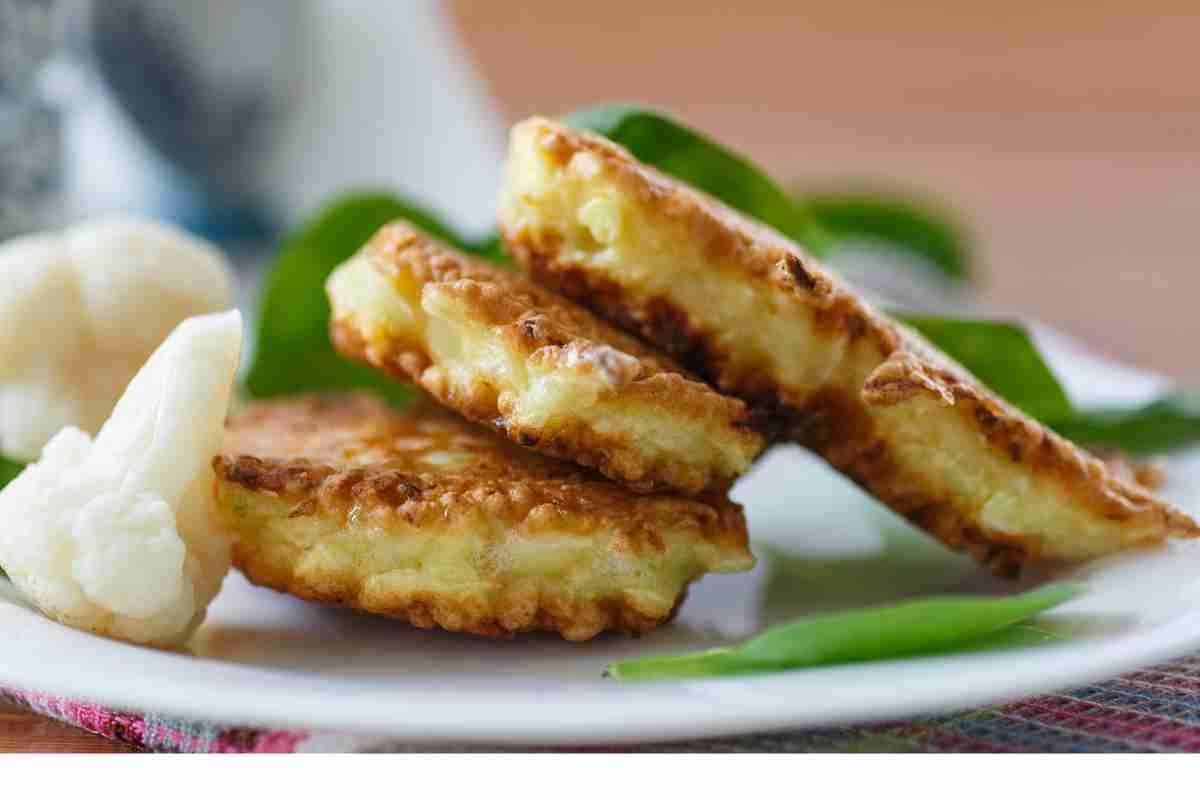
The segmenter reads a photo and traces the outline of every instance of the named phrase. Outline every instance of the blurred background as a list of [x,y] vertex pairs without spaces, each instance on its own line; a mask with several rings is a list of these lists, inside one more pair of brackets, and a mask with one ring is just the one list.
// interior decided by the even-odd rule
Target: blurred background
[[1045,5],[1024,0],[907,5],[848,0],[830,4],[748,0],[725,12],[678,0],[572,3],[530,0],[518,4],[465,0],[217,0],[200,4],[162,0],[0,0],[0,237],[98,211],[132,210],[172,219],[221,243],[248,263],[342,189],[379,187],[400,190],[472,231],[488,228],[506,126],[531,113],[555,114],[598,102],[631,101],[665,108],[755,161],[797,193],[860,191],[912,198],[966,238],[981,300],[1002,313],[1018,313],[1053,324],[1107,354],[1181,378],[1200,378],[1192,342],[1200,336],[1200,265],[1194,233],[1200,218],[1200,2],[1183,0]]

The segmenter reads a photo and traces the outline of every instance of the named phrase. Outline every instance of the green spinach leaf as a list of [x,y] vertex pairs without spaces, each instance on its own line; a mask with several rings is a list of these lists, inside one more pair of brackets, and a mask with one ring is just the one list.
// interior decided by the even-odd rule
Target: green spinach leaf
[[[0,456],[0,489],[2,489],[19,475],[24,470],[25,465],[11,460],[1,455]],[[2,567],[0,567],[0,578],[5,578],[6,575]]]
[[881,240],[919,255],[955,282],[968,280],[969,250],[962,230],[928,208],[900,198],[862,194],[827,195],[793,198],[755,164],[661,111],[629,105],[604,105],[576,111],[563,119],[569,124],[595,132],[627,148],[637,159],[686,182],[791,237],[816,255],[825,254],[836,240],[863,238]]
[[1041,356],[1027,331],[1017,323],[900,315],[903,321],[957,361],[1009,402],[1070,440],[1085,446],[1117,448],[1133,456],[1145,456],[1178,448],[1200,440],[1200,390],[1187,388],[1174,390],[1147,404],[1129,408],[1078,408],[1072,404],[1057,378]]
[[1074,413],[1071,403],[1057,378],[1041,356],[1028,332],[1017,323],[997,321],[902,315],[900,319],[958,362],[1005,399],[1031,416],[1044,421],[1067,418]]
[[1132,408],[1078,410],[1066,418],[1049,420],[1052,427],[1062,435],[1080,443],[1115,447],[1135,456],[1143,456],[1175,449],[1200,439],[1200,390],[1191,388],[1174,390],[1143,406]]
[[[495,234],[475,243],[459,235],[424,210],[388,193],[352,194],[337,201],[283,246],[262,289],[256,354],[245,385],[252,396],[265,397],[309,391],[373,388],[397,403],[408,398],[409,389],[337,355],[328,341],[329,310],[323,285],[330,272],[359,248],[381,224],[402,217],[454,246],[500,262],[508,260]],[[661,113],[630,106],[599,106],[567,116],[568,123],[598,132],[628,148],[636,157],[707,192],[819,252],[835,237],[875,235],[924,254],[951,276],[966,278],[967,248],[947,225],[900,202],[857,196],[813,198],[797,203],[754,164]],[[1075,409],[1025,330],[1015,323],[909,316],[904,320],[1017,407],[1083,445],[1119,447],[1135,454],[1151,453],[1200,440],[1200,394],[1183,389],[1137,409]]]
[[[635,157],[710,194],[730,206],[772,226],[818,254],[840,239],[868,237],[883,240],[922,256],[953,281],[964,282],[970,278],[970,249],[961,230],[936,214],[909,201],[879,196],[844,194],[792,199],[756,165],[661,112],[627,105],[604,105],[575,112],[564,119],[568,124],[592,130],[626,147]],[[1148,454],[1200,440],[1200,392],[1182,389],[1141,408],[1092,410],[1075,408],[1023,327],[1014,323],[923,316],[903,319],[1009,402],[1078,443],[1090,446],[1115,446],[1136,454]]]
[[0,455],[0,490],[18,476],[26,466]]
[[256,350],[245,384],[250,395],[260,398],[314,391],[343,391],[360,388],[373,389],[395,404],[409,400],[412,390],[384,376],[376,370],[350,362],[335,351],[328,338],[330,309],[323,285],[332,271],[360,248],[383,224],[402,218],[451,245],[470,252],[484,249],[495,258],[501,252],[492,240],[475,246],[428,212],[407,201],[385,193],[350,194],[334,202],[283,245],[270,268],[261,293]]
[[1073,598],[1083,590],[1079,583],[1051,583],[1026,593],[1000,598],[945,596],[907,602],[891,606],[808,617],[771,628],[736,647],[717,648],[690,654],[636,659],[617,662],[608,667],[607,674],[624,682],[731,675],[952,652],[1019,625],[1037,614]]
[[944,212],[935,211],[931,206],[895,196],[847,193],[809,196],[802,197],[797,200],[836,242],[846,240],[875,240],[912,253],[931,266],[939,276],[955,283],[969,283],[972,277],[970,244],[963,229],[948,218]]
[[797,203],[762,170],[752,163],[694,130],[662,113],[649,109],[625,105],[604,105],[581,110],[563,118],[568,125],[593,131],[625,147],[639,160],[677,178],[774,228],[816,254],[824,254],[828,244],[827,236],[809,211]]

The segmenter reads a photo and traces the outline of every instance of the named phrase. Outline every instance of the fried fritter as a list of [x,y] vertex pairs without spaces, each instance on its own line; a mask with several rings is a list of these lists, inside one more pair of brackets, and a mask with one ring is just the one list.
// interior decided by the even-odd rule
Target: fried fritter
[[477,423],[489,425],[519,444],[590,467],[639,491],[673,490],[689,494],[723,490],[748,469],[764,445],[764,437],[749,426],[749,413],[743,401],[724,396],[634,339],[568,300],[532,283],[524,276],[457,252],[423,235],[404,222],[383,227],[363,249],[332,276],[327,286],[333,309],[332,338],[341,352],[418,384],[445,405]]
[[877,312],[790,241],[690,187],[639,162],[614,142],[536,117],[517,125],[512,132],[500,208],[501,231],[511,252],[533,276],[661,348],[726,392],[745,399],[775,433],[810,447],[881,500],[952,547],[965,550],[1003,575],[1036,561],[1078,561],[1172,536],[1196,536],[1200,530],[1191,518],[1110,471],[1101,462],[1003,402],[966,371],[906,327]]
[[719,494],[700,498],[636,494],[585,469],[528,451],[432,405],[417,404],[396,412],[368,395],[310,398],[255,404],[230,421],[224,451],[214,462],[218,511],[234,537],[234,563],[254,582],[307,599],[405,619],[415,625],[493,636],[536,630],[556,631],[569,640],[585,640],[605,630],[643,633],[669,620],[690,582],[707,572],[737,572],[753,566],[742,509]]

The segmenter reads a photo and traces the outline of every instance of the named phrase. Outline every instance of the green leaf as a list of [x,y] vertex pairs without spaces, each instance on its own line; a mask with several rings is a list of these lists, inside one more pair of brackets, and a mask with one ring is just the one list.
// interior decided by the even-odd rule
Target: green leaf
[[[339,357],[328,342],[329,310],[323,282],[337,265],[352,255],[382,224],[402,217],[452,245],[499,262],[508,261],[497,236],[472,243],[417,206],[388,194],[350,194],[332,205],[282,247],[264,286],[259,317],[258,348],[246,382],[249,393],[257,398],[311,391],[375,388],[396,403],[409,398],[409,390],[371,370]],[[1076,410],[1022,327],[1013,323],[910,316],[906,321],[1014,405],[1084,445],[1116,446],[1136,454],[1152,453],[1200,439],[1200,404],[1192,392],[1179,391],[1146,406],[1133,409]],[[827,242],[818,223],[754,165],[690,129],[656,112],[625,106],[601,106],[572,114],[567,121],[598,132],[629,148],[635,156],[694,185],[816,250]],[[859,229],[899,228],[905,212],[860,198],[851,203],[843,198],[841,211],[833,213],[836,203],[816,201],[817,213],[844,220],[832,226],[839,236],[849,235],[855,203]],[[948,264],[957,257],[950,238],[937,243],[937,233],[917,234],[911,231],[891,237],[926,241],[919,245]],[[919,220],[909,215],[912,230],[937,227],[936,220]],[[890,214],[893,222],[879,221]]]
[[1144,456],[1179,448],[1200,440],[1200,390],[1187,388],[1174,390],[1145,405],[1129,408],[1077,408],[1071,403],[1058,379],[1037,350],[1028,332],[1017,323],[898,315],[903,321],[957,361],[1006,400],[1067,438],[1083,446],[1116,448],[1134,456]]
[[[908,200],[860,195],[826,195],[795,201],[754,164],[663,113],[635,106],[606,105],[580,110],[564,118],[568,124],[594,131],[627,148],[636,158],[678,178],[782,232],[817,253],[824,251],[831,240],[869,237],[884,240],[922,256],[952,280],[962,282],[969,278],[969,246],[958,227]],[[1075,410],[1060,383],[1023,327],[1015,323],[920,316],[901,318],[1016,407],[1082,444],[1117,446],[1135,453],[1148,453],[1200,439],[1200,402],[1188,402],[1192,394],[1180,392],[1143,408],[1090,411]]]
[[256,352],[245,385],[251,396],[261,398],[306,392],[374,389],[396,404],[410,398],[412,390],[365,366],[355,364],[337,354],[328,338],[330,309],[323,285],[336,267],[353,255],[382,225],[402,217],[432,235],[460,249],[476,252],[482,247],[497,247],[490,241],[476,247],[422,208],[387,193],[350,194],[335,201],[284,244],[271,266],[261,294]]
[[1125,409],[1120,408],[1081,410],[1066,418],[1051,421],[1052,427],[1063,436],[1083,444],[1115,447],[1137,457],[1178,448],[1200,439],[1200,390],[1192,388],[1175,390],[1146,405]]
[[1035,418],[1046,421],[1068,418],[1075,412],[1072,405],[1060,383],[1040,354],[1028,332],[1021,325],[1010,322],[901,315],[900,319],[958,362],[1006,400]]
[[925,599],[877,608],[808,617],[770,629],[736,647],[718,648],[691,654],[628,660],[611,664],[606,673],[622,681],[634,681],[730,675],[951,652],[1010,629],[1041,612],[1073,598],[1083,590],[1079,583],[1052,583],[1025,593],[1001,598],[950,596]]
[[485,237],[473,246],[467,249],[475,254],[499,264],[509,264],[511,260],[503,246],[503,241],[498,233],[492,233]]
[[940,276],[956,283],[967,283],[971,277],[971,253],[967,237],[961,227],[929,206],[898,197],[862,194],[830,194],[804,197],[797,200],[835,241],[868,239],[883,242],[914,254],[937,270]]
[[[24,470],[25,465],[11,460],[1,455],[0,456],[0,489],[2,489],[19,475]],[[0,578],[6,577],[4,570],[0,567]]]
[[637,159],[676,177],[786,234],[819,256],[828,250],[831,241],[866,237],[881,240],[915,253],[937,268],[942,275],[958,282],[968,279],[969,249],[961,229],[930,209],[905,199],[867,195],[826,195],[794,199],[755,164],[662,112],[630,105],[604,105],[576,111],[565,118],[566,123],[595,132],[627,148]]
[[19,475],[26,466],[0,455],[0,490]]
[[568,125],[593,131],[625,147],[639,160],[679,179],[715,197],[726,204],[771,226],[817,255],[824,253],[828,243],[827,236],[807,209],[798,204],[762,170],[746,159],[659,111],[628,105],[604,105],[578,111],[563,118]]

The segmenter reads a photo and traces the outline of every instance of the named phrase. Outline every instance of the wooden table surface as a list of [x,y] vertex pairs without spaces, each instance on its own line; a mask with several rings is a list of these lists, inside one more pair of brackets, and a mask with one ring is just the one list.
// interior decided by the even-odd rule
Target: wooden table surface
[[68,725],[33,714],[25,710],[0,701],[0,753],[134,753],[134,748],[112,742]]
[[[997,305],[1029,312],[1120,358],[1183,378],[1200,379],[1200,362],[1191,356],[1200,333],[1200,267],[1194,230],[1200,222],[1200,82],[1196,78],[1200,7],[1194,0],[1081,3],[1050,8],[1031,0],[914,5],[858,0],[798,5],[790,0],[754,0],[718,13],[688,0],[613,0],[591,4],[530,0],[519,4],[454,0],[454,23],[501,109],[510,120],[604,101],[633,100],[671,108],[767,166],[778,178],[798,188],[856,184],[919,192],[947,203],[975,232],[985,297]],[[124,752],[128,749],[10,707],[0,706],[0,752]]]

